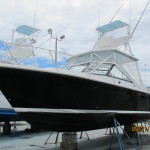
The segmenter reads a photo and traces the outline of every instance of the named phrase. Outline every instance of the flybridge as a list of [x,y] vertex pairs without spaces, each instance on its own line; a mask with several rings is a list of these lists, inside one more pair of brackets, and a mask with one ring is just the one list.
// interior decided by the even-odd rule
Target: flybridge
[[116,31],[117,29],[125,27],[128,28],[128,24],[125,23],[119,20],[113,22],[109,24],[107,24],[97,28],[96,29],[101,35],[100,37],[95,44],[95,45],[92,50],[88,52],[80,54],[70,58],[67,65],[68,69],[75,70],[79,69],[82,72],[90,73],[91,74],[107,76],[114,78],[116,78],[130,82],[137,86],[138,88],[143,89],[143,85],[138,69],[137,63],[138,59],[133,56],[132,51],[129,45],[130,35],[129,37],[129,32],[123,32],[123,36],[119,34],[119,38],[115,38],[106,33],[113,31]]
[[[22,62],[25,58],[29,58],[30,56],[34,57],[35,56],[34,51],[36,49],[32,47],[36,44],[38,35],[39,35],[40,29],[28,26],[29,25],[19,25],[14,31],[13,29],[12,42],[13,43],[10,48],[10,49],[1,55],[1,57],[0,57],[2,62],[9,63],[18,64]],[[17,34],[17,38],[14,37],[16,37],[16,33],[18,33],[20,34]]]
[[[95,44],[93,50],[101,50],[116,49],[123,52],[128,54],[132,56],[133,56],[132,51],[129,45],[130,36],[129,29],[129,25],[122,21],[119,20],[112,22],[108,24],[101,26],[95,29],[99,32],[100,37]],[[120,29],[122,30],[117,30]]]

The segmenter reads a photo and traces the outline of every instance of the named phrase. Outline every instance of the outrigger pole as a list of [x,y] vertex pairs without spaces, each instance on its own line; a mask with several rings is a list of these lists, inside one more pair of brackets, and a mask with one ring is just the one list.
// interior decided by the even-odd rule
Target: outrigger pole
[[[109,23],[111,23],[116,16],[120,10],[125,4],[124,2],[117,10],[111,19]],[[100,39],[103,35],[105,33],[102,33],[99,38]]]
[[109,23],[111,23],[116,16],[120,10],[126,3],[123,3],[115,13],[113,17],[111,19]]
[[149,0],[146,5],[137,23],[133,30],[132,34],[130,36],[131,39],[138,25],[141,20],[141,19],[143,16],[145,12],[147,7],[149,4],[150,0]]

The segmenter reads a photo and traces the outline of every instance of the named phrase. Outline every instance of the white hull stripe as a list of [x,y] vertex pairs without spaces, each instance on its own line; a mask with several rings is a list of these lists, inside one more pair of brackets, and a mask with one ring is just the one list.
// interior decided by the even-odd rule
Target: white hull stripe
[[23,112],[21,113],[26,112],[41,113],[64,113],[83,114],[89,113],[90,114],[104,114],[108,113],[123,114],[149,114],[150,116],[150,111],[130,111],[114,110],[87,110],[71,109],[54,109],[38,108],[14,108],[16,112],[21,112],[19,113]]

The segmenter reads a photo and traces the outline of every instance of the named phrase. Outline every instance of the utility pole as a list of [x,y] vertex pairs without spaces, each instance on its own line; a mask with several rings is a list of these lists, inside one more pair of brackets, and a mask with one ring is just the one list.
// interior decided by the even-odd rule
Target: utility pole
[[52,29],[48,29],[48,32],[51,36],[51,38],[55,39],[55,57],[54,64],[55,68],[59,69],[58,68],[58,62],[57,51],[58,53],[57,45],[57,41],[60,41],[66,37],[64,35],[59,38],[61,39],[58,39],[56,35],[56,37],[53,37],[52,33]]

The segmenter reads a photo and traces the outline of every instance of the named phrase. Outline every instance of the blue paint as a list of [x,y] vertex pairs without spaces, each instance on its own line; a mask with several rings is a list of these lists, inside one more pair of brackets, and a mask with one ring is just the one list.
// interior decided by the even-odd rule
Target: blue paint
[[25,25],[20,25],[22,26],[18,26],[16,29],[16,32],[26,35],[28,35],[28,36],[40,30],[36,28],[35,28]]
[[104,33],[115,30],[116,29],[118,29],[128,25],[128,24],[125,23],[119,20],[115,21],[111,23],[101,26],[97,28],[96,29],[96,30],[101,32]]
[[6,114],[11,115],[17,115],[17,113],[13,110],[5,109],[1,109],[0,112],[0,116],[1,114],[5,114],[8,115]]
[[1,109],[0,112],[0,122],[13,121],[18,121],[22,120],[18,114],[18,113],[15,112],[15,110],[9,109]]

